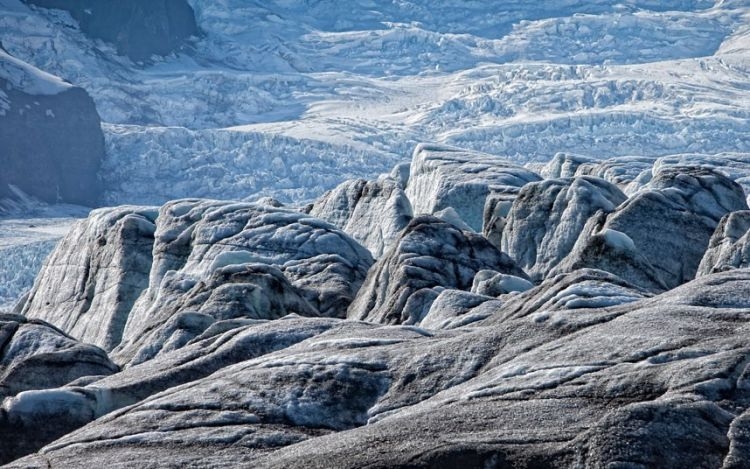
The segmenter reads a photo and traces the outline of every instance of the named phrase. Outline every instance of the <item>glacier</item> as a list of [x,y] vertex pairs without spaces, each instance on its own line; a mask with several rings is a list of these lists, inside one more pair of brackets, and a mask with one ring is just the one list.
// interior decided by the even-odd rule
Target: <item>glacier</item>
[[743,1],[567,1],[536,4],[501,2],[480,5],[446,0],[437,1],[369,2],[263,2],[190,0],[200,32],[183,51],[134,63],[116,52],[113,45],[88,39],[66,12],[25,6],[16,0],[1,0],[0,43],[15,56],[89,91],[103,119],[107,158],[102,173],[109,203],[158,204],[175,198],[196,196],[243,199],[269,194],[286,203],[309,200],[345,179],[372,176],[408,159],[417,142],[436,142],[508,157],[519,163],[547,161],[559,152],[571,152],[599,159],[633,155],[658,157],[686,153],[750,152],[748,105],[748,7]]
[[[14,467],[151,466],[358,467],[746,467],[750,458],[750,351],[747,346],[750,273],[746,252],[750,182],[750,6],[747,0],[589,0],[466,2],[458,0],[351,0],[185,0],[193,8],[198,32],[166,55],[128,57],[120,46],[94,38],[67,12],[0,0],[0,55],[3,73],[38,96],[77,86],[89,92],[101,117],[105,151],[100,174],[106,208],[51,205],[23,197],[0,216],[0,385],[0,462]],[[8,95],[0,88],[0,112]]]

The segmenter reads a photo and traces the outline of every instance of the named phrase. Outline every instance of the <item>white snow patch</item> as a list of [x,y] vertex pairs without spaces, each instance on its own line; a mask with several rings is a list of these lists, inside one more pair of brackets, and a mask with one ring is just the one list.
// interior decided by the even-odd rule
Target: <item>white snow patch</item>
[[4,79],[14,88],[27,94],[34,95],[54,95],[64,91],[72,87],[72,85],[53,75],[40,70],[0,50],[0,79]]
[[609,246],[616,250],[624,252],[635,252],[636,248],[632,239],[626,233],[611,229],[604,229],[598,234],[603,237],[608,246]]

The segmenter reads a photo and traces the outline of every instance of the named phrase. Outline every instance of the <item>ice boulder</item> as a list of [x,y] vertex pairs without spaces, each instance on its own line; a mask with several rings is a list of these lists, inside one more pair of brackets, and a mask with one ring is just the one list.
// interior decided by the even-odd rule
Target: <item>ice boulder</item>
[[90,375],[108,375],[118,370],[117,366],[112,363],[103,350],[95,346],[81,343],[48,324],[37,320],[30,320],[18,315],[2,314],[0,318],[0,390],[0,398],[14,395],[27,390],[52,388],[66,384],[80,377]]
[[471,291],[478,294],[495,297],[514,292],[522,292],[533,288],[533,283],[526,279],[489,270],[482,270],[477,273],[473,281]]
[[443,146],[421,144],[414,150],[406,193],[412,205],[414,214],[432,214],[451,206],[472,229],[478,232],[482,230],[483,216],[486,198],[493,193],[516,193],[519,188],[530,182],[541,180],[540,176],[501,157]]
[[721,220],[710,240],[708,247],[702,259],[697,272],[697,276],[702,276],[733,269],[750,267],[750,211],[743,210],[726,214]]
[[554,179],[531,183],[523,188],[512,205],[503,230],[501,248],[536,282],[540,281],[564,258],[569,254],[589,218],[599,211],[610,212],[626,200],[625,196],[615,185],[599,178],[585,176],[573,178]]
[[147,287],[152,260],[155,226],[158,208],[123,206],[114,208],[104,208],[93,211],[88,218],[76,223],[47,259],[22,309],[22,313],[28,317],[42,319],[60,328],[83,342],[91,343],[110,351],[119,344],[131,309],[136,300]]
[[500,310],[503,306],[503,302],[498,301],[494,298],[480,294],[452,289],[445,289],[440,292],[424,317],[420,322],[419,326],[428,329],[453,329],[470,325],[479,322]]
[[602,214],[591,219],[583,231],[570,255],[554,269],[555,274],[585,267],[597,268],[611,272],[637,285],[654,290],[673,288],[694,278],[715,229],[723,216],[730,212],[747,209],[744,193],[739,185],[725,176],[708,167],[663,167],[646,186],[608,215]]
[[420,321],[442,289],[448,288],[469,290],[477,272],[487,269],[523,277],[527,277],[512,261],[509,257],[495,248],[482,236],[461,230],[450,224],[429,215],[425,215],[413,219],[390,250],[371,268],[363,285],[348,310],[347,317],[386,324],[414,324]]
[[[66,393],[47,391],[62,386],[82,377],[94,375],[109,375],[118,371],[118,367],[108,358],[105,351],[95,346],[81,343],[48,324],[41,321],[27,319],[23,316],[0,314],[0,421],[0,438],[4,442],[0,447],[0,463],[5,463],[36,450],[46,443],[75,428],[78,424],[68,425],[68,422],[80,422],[78,415],[81,410],[77,404],[72,405]],[[38,399],[33,396],[46,392],[53,393],[54,399]],[[62,428],[50,424],[50,419],[62,420]],[[51,425],[56,430],[48,430]]]
[[0,49],[0,166],[0,199],[18,197],[19,191],[46,202],[65,202],[88,206],[98,206],[102,201],[102,189],[98,174],[104,155],[104,140],[99,115],[90,96],[85,91],[13,57]]
[[585,164],[594,164],[597,160],[587,156],[560,152],[555,154],[553,158],[541,169],[540,174],[546,179],[570,178],[576,175],[578,168]]
[[123,332],[123,340],[114,355],[119,362],[135,364],[182,346],[202,333],[216,321],[240,318],[272,319],[293,313],[309,316],[343,317],[373,262],[371,254],[353,239],[327,222],[293,210],[255,203],[224,202],[190,199],[170,202],[161,208],[157,219],[152,264],[148,287],[134,304]]
[[399,181],[388,177],[372,181],[366,181],[362,179],[346,181],[317,200],[309,213],[313,216],[326,220],[341,229],[370,250],[374,257],[379,257],[394,242],[401,230],[405,228],[412,216],[411,205]]
[[595,215],[588,221],[570,253],[549,272],[548,278],[582,269],[596,269],[612,273],[635,285],[653,292],[668,291],[669,287],[662,277],[662,273],[656,268],[644,254],[637,249],[633,240],[624,232],[606,228],[606,214],[602,212]]

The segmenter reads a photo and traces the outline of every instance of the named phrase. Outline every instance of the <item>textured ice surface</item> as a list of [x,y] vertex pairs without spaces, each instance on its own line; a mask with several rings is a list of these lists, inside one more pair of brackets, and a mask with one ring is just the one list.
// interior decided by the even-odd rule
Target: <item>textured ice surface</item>
[[697,277],[713,273],[740,268],[750,267],[750,234],[750,212],[742,210],[729,213],[723,217],[710,239],[707,250],[702,259],[697,272]]
[[670,289],[694,278],[712,235],[724,215],[739,210],[747,210],[744,193],[740,185],[710,167],[663,166],[655,170],[655,175],[644,187],[610,213],[600,212],[589,219],[569,255],[553,269],[553,273],[569,272],[584,267],[592,267],[611,272],[637,285],[653,289]]
[[539,180],[540,176],[503,158],[439,145],[419,144],[414,151],[406,192],[411,202],[414,214],[431,214],[448,209],[453,209],[460,219],[475,231],[481,231],[486,197],[492,194],[516,194],[521,187],[530,182]]
[[[613,184],[598,178],[586,176],[577,178],[552,179],[528,184],[522,188],[512,205],[506,219],[506,224],[496,236],[502,236],[501,248],[512,258],[536,281],[543,279],[559,262],[569,254],[589,218],[598,212],[609,213],[626,200],[625,195]],[[489,230],[489,237],[496,235]]]
[[477,4],[448,0],[391,2],[303,3],[276,0],[253,5],[239,0],[220,1],[191,0],[202,35],[185,52],[138,65],[115,55],[115,45],[89,41],[66,12],[27,8],[15,0],[0,2],[0,42],[15,56],[84,88],[93,95],[103,119],[108,156],[103,173],[109,203],[162,203],[169,199],[188,196],[241,198],[262,192],[288,200],[310,200],[346,179],[372,176],[406,160],[419,141],[438,142],[510,157],[514,162],[547,161],[559,152],[598,159],[627,155],[658,156],[689,153],[748,153],[748,34],[745,22],[748,7],[744,2],[682,1],[640,1],[617,4],[605,0],[544,3],[497,2]]
[[313,205],[310,211],[310,215],[323,219],[340,228],[370,250],[374,257],[380,257],[387,248],[391,246],[400,233],[412,218],[412,206],[403,189],[401,181],[388,177],[384,177],[375,181],[355,180],[347,181],[322,196]]
[[50,206],[36,202],[13,210],[0,218],[0,310],[11,310],[21,295],[30,289],[45,259],[76,220],[87,215],[89,208],[66,205]]
[[[164,205],[156,223],[148,283],[125,330],[128,342],[115,356],[131,366],[108,377],[85,376],[63,388],[17,393],[0,414],[2,441],[23,441],[27,453],[47,442],[46,436],[67,434],[16,465],[21,466],[424,467],[553,465],[555,467],[743,467],[750,459],[747,348],[750,275],[735,258],[743,224],[721,216],[746,207],[740,189],[718,173],[683,166],[710,165],[743,184],[748,153],[748,5],[741,1],[639,0],[615,5],[613,2],[258,2],[192,0],[203,35],[186,54],[170,56],[148,66],[113,57],[111,44],[91,44],[65,14],[27,9],[14,0],[0,0],[0,39],[13,54],[89,89],[104,114],[108,154],[104,175],[110,202],[160,202],[180,195],[255,198],[271,194],[285,201],[311,200],[346,179],[371,179],[409,157],[417,142],[440,153],[498,155],[475,159],[474,164],[455,165],[456,193],[427,190],[439,178],[413,166],[390,173],[415,206],[441,200],[477,233],[467,233],[435,218],[416,218],[433,229],[407,229],[371,268],[350,312],[355,319],[316,318],[314,312],[340,316],[373,262],[366,250],[338,228],[277,204],[181,200]],[[515,279],[525,275],[491,247],[478,232],[500,235],[517,190],[492,194],[482,176],[492,172],[478,164],[489,157],[495,164],[539,163],[532,167],[549,176],[597,176],[616,185],[632,198],[607,213],[587,213],[570,259],[535,287]],[[330,223],[377,219],[378,199],[355,217],[347,194],[329,207],[344,208]],[[702,256],[710,270],[691,281]],[[12,420],[33,406],[37,420]]]
[[347,318],[386,324],[416,324],[422,319],[440,292],[446,288],[469,290],[478,271],[489,270],[519,276],[526,276],[506,254],[502,253],[481,236],[472,232],[464,231],[433,216],[423,215],[413,219],[402,232],[394,244],[370,269],[362,286],[347,311]]

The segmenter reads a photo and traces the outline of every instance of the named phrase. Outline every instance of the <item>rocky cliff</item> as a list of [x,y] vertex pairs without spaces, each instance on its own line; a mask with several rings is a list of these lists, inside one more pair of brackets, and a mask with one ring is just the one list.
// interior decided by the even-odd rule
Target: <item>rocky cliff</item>
[[101,204],[102,190],[98,175],[104,156],[104,141],[99,116],[92,100],[86,92],[15,58],[0,50],[0,164],[3,168],[0,174],[0,198],[17,198],[21,192],[47,202],[65,202],[89,206]]
[[131,0],[127,1],[107,0],[23,0],[25,3],[45,8],[65,10],[78,22],[81,30],[91,38],[103,40],[114,44],[119,54],[124,55],[135,61],[142,61],[150,59],[152,55],[166,55],[183,47],[187,38],[199,33],[193,10],[185,0]]

